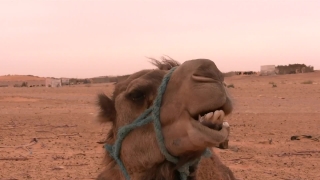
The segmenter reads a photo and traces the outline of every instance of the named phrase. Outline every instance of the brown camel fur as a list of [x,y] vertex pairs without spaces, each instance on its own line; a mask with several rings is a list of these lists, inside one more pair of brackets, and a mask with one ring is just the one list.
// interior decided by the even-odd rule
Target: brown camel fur
[[[169,153],[179,159],[178,164],[174,164],[166,160],[163,154],[160,152],[152,123],[136,128],[127,135],[123,141],[120,153],[120,157],[129,174],[131,180],[179,180],[179,175],[177,168],[189,161],[200,157],[207,147],[214,147],[226,140],[229,132],[226,127],[222,125],[223,118],[214,118],[217,112],[224,112],[222,116],[232,113],[232,103],[223,84],[224,78],[222,74],[216,66],[213,61],[206,59],[197,59],[187,61],[180,65],[179,63],[171,59],[162,59],[162,62],[153,59],[152,63],[160,69],[153,70],[143,70],[133,74],[123,81],[116,84],[112,99],[103,94],[98,95],[98,103],[101,110],[99,116],[100,122],[107,122],[112,124],[112,127],[108,134],[106,141],[107,144],[114,144],[116,137],[119,128],[132,122],[149,107],[152,106],[153,102],[157,95],[157,89],[160,85],[163,78],[170,68],[177,66],[170,79],[163,97],[160,112],[160,119],[166,147]],[[235,180],[235,177],[229,168],[222,164],[218,157],[212,152],[212,158],[202,158],[198,166],[189,168],[191,173],[188,179],[191,180],[199,179]],[[123,180],[125,179],[117,164],[107,152],[104,160],[105,170],[98,176],[97,180]],[[204,122],[199,120],[205,116]]]

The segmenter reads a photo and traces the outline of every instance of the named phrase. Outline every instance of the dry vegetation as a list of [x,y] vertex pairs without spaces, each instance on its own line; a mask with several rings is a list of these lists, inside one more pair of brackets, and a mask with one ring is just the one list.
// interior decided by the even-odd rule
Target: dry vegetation
[[[228,120],[232,128],[229,143],[229,149],[225,150],[216,149],[223,162],[231,168],[239,179],[259,180],[274,179],[307,179],[311,180],[320,179],[319,167],[320,149],[319,135],[320,119],[320,72],[302,74],[274,76],[234,76],[225,78],[226,84],[234,86],[228,89],[235,102],[235,110]],[[103,92],[110,96],[114,84],[91,84],[91,86],[81,85],[58,88],[16,88],[10,87],[0,88],[0,179],[94,179],[101,171],[101,165],[104,154],[104,150],[98,142],[104,138],[108,129],[106,125],[101,125],[94,121],[97,110],[96,105],[96,93]],[[277,84],[278,88],[271,88],[273,84]],[[295,138],[290,138],[295,135],[301,138]]]

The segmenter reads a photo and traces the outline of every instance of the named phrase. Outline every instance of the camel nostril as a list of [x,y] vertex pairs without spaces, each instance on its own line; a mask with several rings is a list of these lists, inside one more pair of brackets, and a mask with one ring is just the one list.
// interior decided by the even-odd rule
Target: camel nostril
[[202,82],[220,82],[218,79],[213,77],[200,75],[196,74],[194,74],[190,77],[195,81]]

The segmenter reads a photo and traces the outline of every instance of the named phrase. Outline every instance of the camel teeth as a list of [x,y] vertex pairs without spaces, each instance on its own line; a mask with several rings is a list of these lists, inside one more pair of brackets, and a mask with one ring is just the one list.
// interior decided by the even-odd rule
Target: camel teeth
[[198,117],[198,121],[201,122],[205,121],[204,120],[204,116],[203,118],[199,113]]
[[225,116],[225,115],[224,111],[220,110],[216,110],[213,115],[212,123],[218,123],[218,124],[222,123]]
[[220,120],[223,121],[225,116],[225,114],[223,110],[220,110],[221,116],[220,115]]
[[213,123],[217,121],[219,119],[220,115],[220,111],[218,110],[217,109],[214,113],[214,116],[212,120]]
[[206,119],[204,120],[209,120],[213,117],[214,113],[212,112],[205,114],[204,118]]
[[207,121],[211,121],[213,123],[222,124],[222,123],[224,119],[225,115],[224,111],[220,110],[217,110],[213,112],[210,112],[204,115],[205,116],[198,115],[198,121],[200,122]]
[[230,127],[229,123],[225,121],[223,123],[223,127],[227,127],[226,128]]

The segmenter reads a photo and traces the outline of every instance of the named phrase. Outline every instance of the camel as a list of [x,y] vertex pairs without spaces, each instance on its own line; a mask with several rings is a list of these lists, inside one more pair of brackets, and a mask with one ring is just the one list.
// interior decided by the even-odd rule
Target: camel
[[[98,120],[103,123],[111,123],[111,128],[105,141],[106,152],[104,160],[104,170],[98,175],[97,180],[178,180],[183,179],[181,174],[185,173],[188,180],[207,180],[211,179],[222,180],[236,180],[230,169],[223,164],[211,148],[216,147],[228,139],[229,131],[228,123],[224,122],[224,117],[232,112],[232,103],[223,84],[224,77],[213,61],[208,59],[195,59],[187,61],[181,64],[174,60],[163,58],[161,62],[152,58],[152,64],[156,65],[159,69],[142,70],[131,75],[124,81],[117,83],[111,99],[104,94],[98,94],[98,105],[100,109]],[[123,137],[124,133],[123,128],[133,124],[143,115],[153,121],[140,125],[133,129]],[[149,109],[155,106],[159,105],[158,117],[145,114]],[[165,79],[167,79],[166,87],[161,98],[158,97]],[[158,118],[163,139],[159,138],[156,123]],[[211,157],[203,157],[206,150],[210,150]],[[121,139],[121,148],[114,148]],[[177,162],[171,161],[169,157],[175,158]],[[118,156],[113,152],[118,149]],[[114,145],[112,150],[110,145]],[[182,171],[183,167],[187,167]]]

